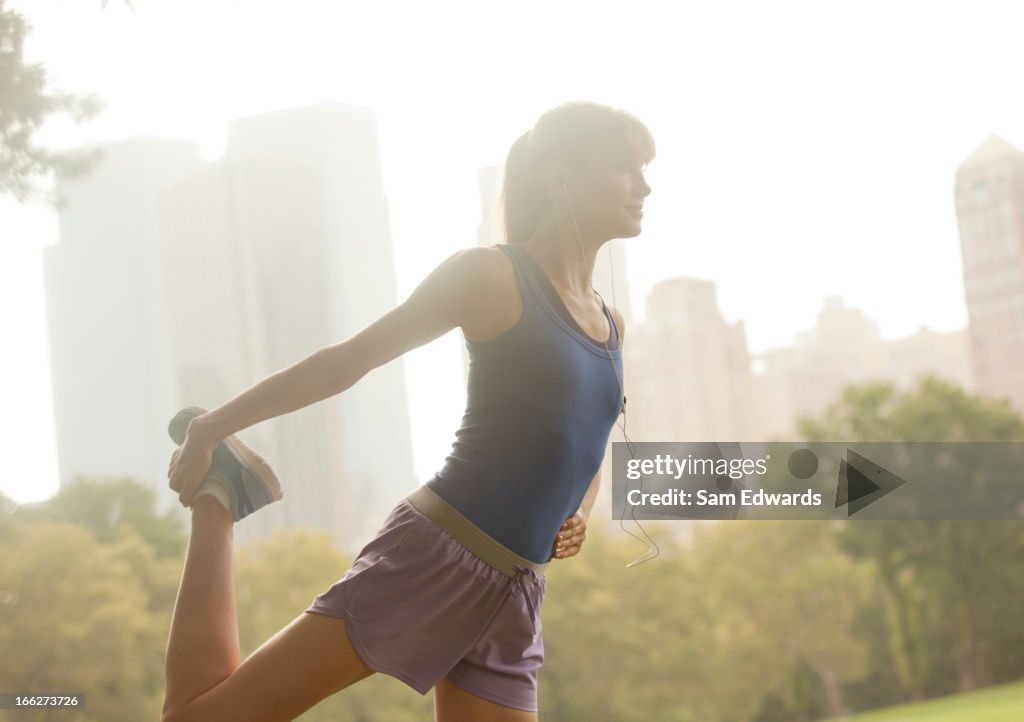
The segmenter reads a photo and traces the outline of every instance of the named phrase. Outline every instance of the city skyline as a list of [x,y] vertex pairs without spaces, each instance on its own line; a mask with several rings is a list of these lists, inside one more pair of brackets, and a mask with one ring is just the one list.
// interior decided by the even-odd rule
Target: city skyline
[[[611,26],[646,38],[647,45],[633,48],[644,67],[608,57],[601,46],[581,38],[576,50],[594,66],[570,78],[560,71],[535,92],[506,98],[501,92],[519,70],[540,84],[544,64],[536,59],[487,65],[478,71],[492,83],[452,79],[432,95],[421,74],[457,70],[460,51],[502,55],[474,38],[455,42],[442,55],[403,77],[397,64],[384,65],[374,78],[333,79],[320,65],[343,66],[360,48],[325,48],[317,71],[290,85],[275,74],[243,33],[236,54],[255,62],[244,93],[222,94],[230,66],[217,63],[208,83],[198,81],[229,25],[230,10],[185,3],[177,9],[139,7],[137,14],[111,6],[105,14],[58,3],[13,3],[36,27],[26,53],[63,77],[62,89],[105,94],[112,107],[103,119],[82,128],[53,128],[49,136],[62,145],[137,135],[159,135],[199,140],[206,157],[217,157],[228,120],[258,112],[328,100],[368,104],[379,111],[386,188],[394,229],[398,294],[401,300],[446,254],[475,243],[478,169],[501,162],[510,142],[546,108],[580,96],[628,108],[651,126],[659,151],[648,175],[653,189],[641,238],[612,242],[625,245],[634,313],[641,318],[647,293],[657,281],[679,276],[715,281],[723,313],[731,321],[743,320],[752,354],[785,345],[812,324],[826,297],[836,295],[878,321],[885,339],[904,337],[923,326],[939,332],[963,328],[966,318],[953,196],[955,167],[994,132],[1021,148],[1022,103],[1010,93],[1014,48],[991,37],[1009,29],[948,8],[928,9],[933,35],[915,35],[920,45],[913,63],[900,54],[902,34],[914,26],[915,12],[900,6],[878,26],[881,5],[859,7],[852,16],[833,18],[807,4],[790,4],[807,23],[819,23],[820,36],[787,35],[785,12],[766,13],[767,40],[741,26],[733,42],[717,49],[702,44],[695,30],[657,23],[654,10],[617,19],[598,6],[589,12],[608,38]],[[34,404],[45,405],[46,354],[29,328],[43,318],[38,303],[38,247],[53,242],[55,226],[38,212],[0,205],[5,238],[23,240],[29,251],[4,250],[5,325],[31,357],[10,360],[11,377],[31,371]],[[461,382],[456,333],[408,356],[417,473],[424,480],[446,454],[462,408],[450,398]],[[170,47],[156,33],[189,27],[189,13],[209,21],[185,67],[157,61]],[[669,87],[676,67],[679,96],[662,102],[631,79],[655,66],[661,87]],[[403,28],[370,57],[381,58],[390,50],[421,51],[425,42]],[[687,9],[692,26],[727,24],[727,11]],[[954,30],[977,51],[948,59],[941,54]],[[140,52],[153,76],[114,62]],[[253,28],[271,23],[271,6],[253,6]],[[83,35],[110,48],[110,58],[89,55]],[[674,56],[668,39],[673,26],[690,42]],[[694,60],[720,62],[711,78],[691,69]],[[26,421],[34,435],[46,434],[46,415]],[[298,20],[316,15],[314,6],[297,2],[294,12]],[[870,57],[858,57],[859,38],[877,41]],[[910,275],[921,257],[933,260],[928,275]],[[450,422],[423,422],[439,403]],[[744,120],[758,108],[773,110],[753,124]],[[742,48],[748,61],[730,63],[730,51]],[[765,64],[751,68],[748,58],[761,49]],[[945,113],[953,95],[960,115]],[[317,48],[320,28],[305,43]],[[569,18],[574,7],[550,9]],[[306,68],[293,57],[283,67]],[[804,65],[811,50],[821,62]],[[917,94],[901,95],[909,82]]]

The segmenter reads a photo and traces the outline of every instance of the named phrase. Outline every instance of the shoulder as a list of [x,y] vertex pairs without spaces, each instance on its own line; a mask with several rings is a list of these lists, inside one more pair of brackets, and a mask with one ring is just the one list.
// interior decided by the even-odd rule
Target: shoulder
[[479,297],[489,295],[495,289],[503,286],[512,273],[510,261],[500,249],[493,246],[473,246],[459,249],[446,258],[439,268],[443,270],[444,282],[457,285],[464,300],[471,303],[477,301]]
[[511,261],[497,245],[489,245],[487,246],[473,246],[462,249],[456,253],[462,265],[468,272],[487,279],[493,279],[499,276],[507,276],[511,266]]
[[467,339],[480,341],[494,337],[513,325],[519,317],[522,307],[512,260],[496,245],[467,247],[454,254],[460,269],[459,275],[464,281],[462,328]]

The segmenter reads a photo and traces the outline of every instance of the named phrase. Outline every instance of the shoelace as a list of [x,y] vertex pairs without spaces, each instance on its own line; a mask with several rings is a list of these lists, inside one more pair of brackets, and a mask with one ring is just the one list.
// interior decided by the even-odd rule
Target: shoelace
[[539,590],[539,578],[535,570],[530,567],[515,565],[515,575],[513,578],[513,584],[518,584],[522,591],[529,610],[531,621],[535,628],[536,624],[536,604],[523,579],[524,575],[529,574],[532,578],[532,582],[531,587],[535,590]]

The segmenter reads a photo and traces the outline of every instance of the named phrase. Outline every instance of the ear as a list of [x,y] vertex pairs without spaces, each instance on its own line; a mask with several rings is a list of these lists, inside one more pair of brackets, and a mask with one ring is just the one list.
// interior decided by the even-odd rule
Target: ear
[[571,185],[569,169],[565,163],[561,161],[549,161],[546,165],[544,171],[544,177],[545,189],[549,197],[564,198],[565,191],[563,185]]

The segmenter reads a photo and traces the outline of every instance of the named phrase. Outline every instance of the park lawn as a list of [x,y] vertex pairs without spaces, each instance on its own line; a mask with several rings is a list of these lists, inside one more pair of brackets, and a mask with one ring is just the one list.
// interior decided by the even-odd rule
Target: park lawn
[[1021,722],[1024,718],[1024,681],[989,688],[975,692],[953,695],[917,703],[888,707],[847,718],[846,722]]

